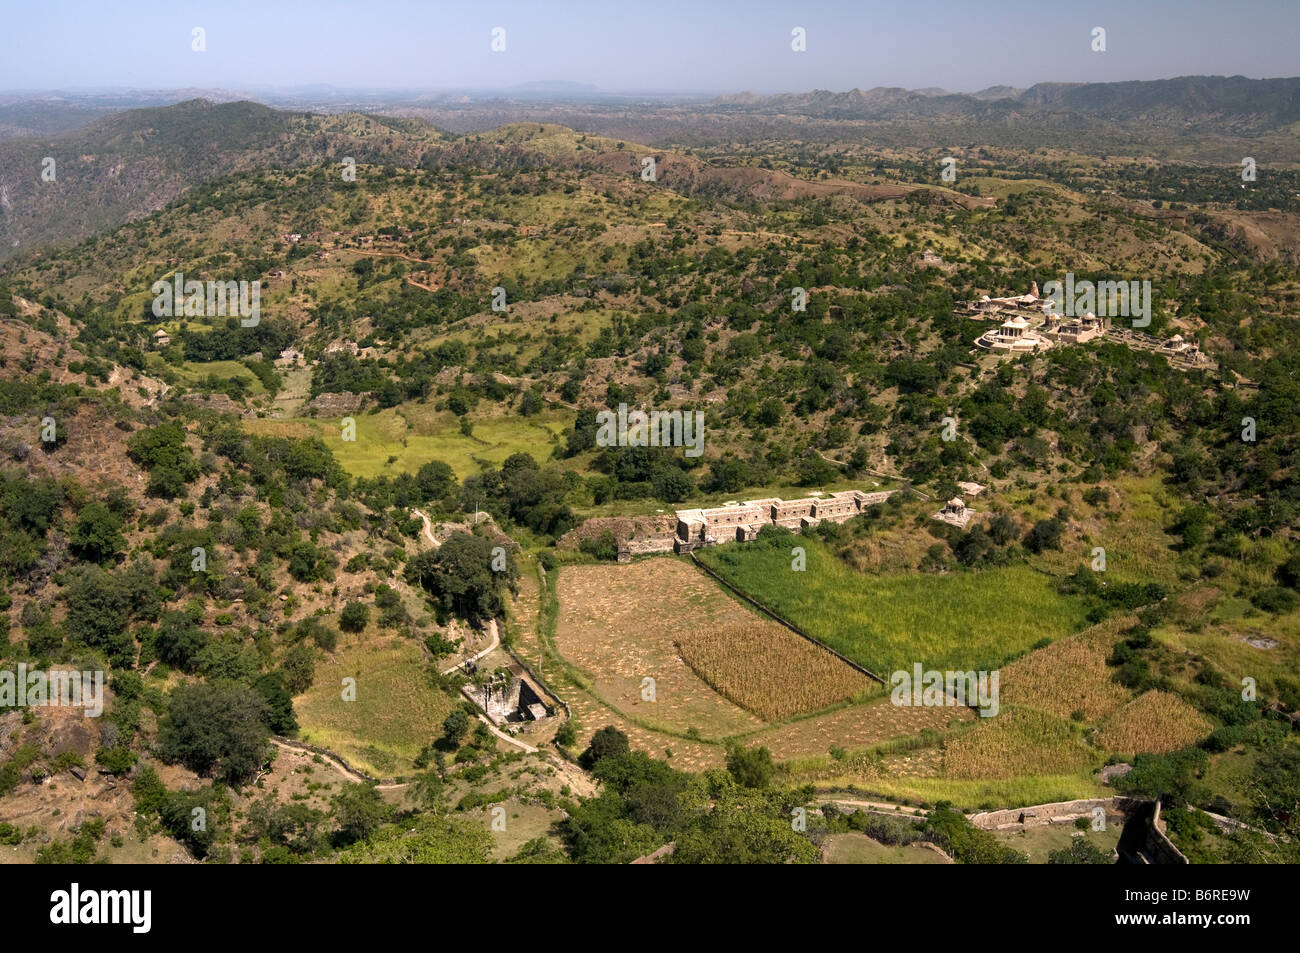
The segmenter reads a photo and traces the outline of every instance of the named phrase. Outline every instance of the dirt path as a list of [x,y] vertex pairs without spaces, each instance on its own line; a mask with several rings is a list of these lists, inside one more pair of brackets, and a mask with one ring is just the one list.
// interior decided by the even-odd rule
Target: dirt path
[[445,675],[455,671],[470,662],[476,662],[492,652],[500,643],[498,628],[495,620],[487,620],[486,627],[491,637],[489,646],[469,659],[458,662],[441,673]]
[[930,812],[925,809],[902,806],[895,803],[848,799],[832,796],[824,798],[819,797],[814,800],[841,806],[846,806],[903,817],[927,816]]
[[578,766],[561,757],[552,755],[548,759],[548,763],[554,766],[559,774],[565,779],[574,795],[584,797],[594,797],[598,792],[598,785],[592,778]]
[[488,730],[496,737],[529,753],[538,753],[538,749],[519,740],[497,729],[485,715],[480,713],[477,718],[487,726]]
[[434,536],[431,526],[431,522],[428,516],[421,511],[413,508],[412,512],[422,520],[424,528],[424,534],[431,545],[435,548],[439,548],[441,544]]
[[[271,738],[271,743],[281,749],[319,757],[334,768],[347,779],[352,782],[369,784],[371,779],[347,767],[342,761],[332,754],[322,752],[294,742]],[[378,790],[400,789],[406,787],[406,782],[375,785]]]

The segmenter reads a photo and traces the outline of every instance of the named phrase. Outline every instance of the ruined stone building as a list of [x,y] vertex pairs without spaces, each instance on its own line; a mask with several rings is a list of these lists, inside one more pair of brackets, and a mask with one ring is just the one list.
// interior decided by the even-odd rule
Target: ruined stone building
[[570,548],[577,548],[582,538],[592,538],[605,528],[616,536],[619,562],[630,562],[634,556],[672,552],[687,553],[695,549],[725,542],[754,540],[765,526],[776,525],[796,533],[827,520],[840,524],[861,514],[870,506],[884,502],[898,490],[865,492],[856,489],[793,500],[770,498],[733,502],[718,507],[677,510],[675,514],[641,518],[640,524],[629,528],[626,520],[594,518],[561,539],[561,546],[568,540]]
[[838,491],[825,497],[812,497],[789,501],[773,498],[750,501],[716,508],[682,510],[677,512],[678,522],[673,548],[678,553],[730,541],[752,541],[765,526],[776,525],[797,532],[826,520],[839,523],[861,514],[867,506],[885,502],[896,490],[867,493],[859,490]]
[[544,692],[534,684],[522,667],[516,663],[509,666],[509,677],[505,679],[494,679],[481,686],[473,685],[465,686],[464,692],[488,717],[496,725],[542,720],[552,714],[544,699]]

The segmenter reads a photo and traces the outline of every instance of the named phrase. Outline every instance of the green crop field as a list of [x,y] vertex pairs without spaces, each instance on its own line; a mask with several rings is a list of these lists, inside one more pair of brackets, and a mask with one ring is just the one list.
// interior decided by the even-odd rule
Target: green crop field
[[169,368],[185,386],[192,386],[212,376],[222,379],[229,378],[239,378],[244,381],[250,395],[257,396],[266,392],[260,380],[242,362],[231,360],[221,360],[206,362],[187,361],[178,366],[168,365],[156,354],[149,354],[146,363],[146,373],[155,374]]
[[[816,538],[790,537],[788,545],[734,544],[702,551],[700,559],[735,585],[815,637],[881,675],[920,663],[927,668],[992,670],[1042,640],[1054,640],[1084,628],[1086,610],[1082,600],[1057,594],[1051,578],[1023,566],[937,575],[866,575],[837,560]],[[797,575],[792,569],[791,548],[798,546],[806,549],[806,569]]]

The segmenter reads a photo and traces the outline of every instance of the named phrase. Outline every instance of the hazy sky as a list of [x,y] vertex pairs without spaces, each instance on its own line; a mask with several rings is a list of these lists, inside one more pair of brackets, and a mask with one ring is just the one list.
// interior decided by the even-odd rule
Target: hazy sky
[[[1024,86],[1041,81],[1107,81],[1207,74],[1270,77],[1300,75],[1300,0],[1131,0],[1065,3],[1060,0],[894,0],[890,2],[609,0],[498,2],[270,0],[199,3],[174,0],[59,0],[21,3],[4,0],[4,38],[0,40],[0,89],[63,89],[93,86],[250,88],[307,85],[438,89],[501,88],[532,81],[563,80],[594,84],[609,91],[797,91],[886,85],[971,91],[997,84]],[[791,29],[806,29],[807,52],[791,51]],[[1092,28],[1106,28],[1107,52],[1092,52]],[[492,28],[505,28],[506,52],[490,51]],[[206,53],[191,50],[194,27],[206,30]]]

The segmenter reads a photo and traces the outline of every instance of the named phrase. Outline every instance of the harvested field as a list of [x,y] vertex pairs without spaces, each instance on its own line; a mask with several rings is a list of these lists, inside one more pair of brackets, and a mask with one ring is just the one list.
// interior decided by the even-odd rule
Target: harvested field
[[506,598],[507,622],[505,631],[517,652],[527,661],[534,665],[538,660],[538,641],[537,630],[540,595],[535,567],[530,559],[521,563],[517,594]]
[[1145,692],[1101,723],[1094,734],[1093,742],[1109,751],[1127,754],[1168,752],[1191,745],[1205,737],[1214,727],[1201,713],[1177,696],[1155,690]]
[[870,747],[892,739],[918,735],[925,730],[942,731],[952,719],[968,721],[978,717],[968,708],[904,707],[892,705],[886,696],[872,702],[848,706],[825,714],[802,719],[760,732],[745,739],[747,744],[759,744],[767,746],[777,760],[827,754],[832,746],[839,746],[851,751]]
[[805,784],[830,784],[836,787],[869,786],[882,779],[901,780],[938,777],[942,775],[942,754],[941,741],[936,737],[914,739],[920,746],[904,746],[892,753],[867,750],[858,754],[848,754],[841,759],[821,758],[819,764],[811,767],[809,759],[795,759],[790,761],[789,780]]
[[1115,617],[1029,654],[1006,667],[1001,675],[1001,698],[1005,704],[1031,707],[1061,718],[1070,718],[1075,711],[1082,712],[1085,721],[1093,722],[1119,709],[1129,698],[1130,692],[1113,680],[1113,671],[1105,662],[1119,637],[1118,632],[1133,621],[1131,617]]
[[[626,565],[588,565],[563,568],[558,577],[559,616],[554,641],[561,655],[584,674],[596,696],[645,726],[683,734],[694,728],[703,740],[719,740],[727,736],[748,733],[764,726],[762,719],[718,694],[689,667],[674,643],[694,630],[732,624],[752,625],[762,620],[721,591],[708,577],[677,560],[653,559]],[[643,699],[647,678],[653,679],[654,700]]]
[[756,618],[753,622],[694,627],[674,640],[687,664],[714,689],[732,701],[770,723],[824,708],[871,689],[875,683],[829,652],[776,623]]
[[697,772],[724,766],[725,753],[721,745],[696,742],[649,730],[617,714],[588,691],[569,691],[566,697],[580,730],[578,749],[585,749],[596,731],[610,724],[627,735],[631,747],[660,759],[667,759],[669,764],[681,770]]
[[944,761],[945,777],[968,779],[978,778],[1007,779],[1021,776],[1063,774],[1086,769],[1096,760],[1065,720],[1033,709],[1008,709],[997,716],[984,720],[974,729],[945,742]]

